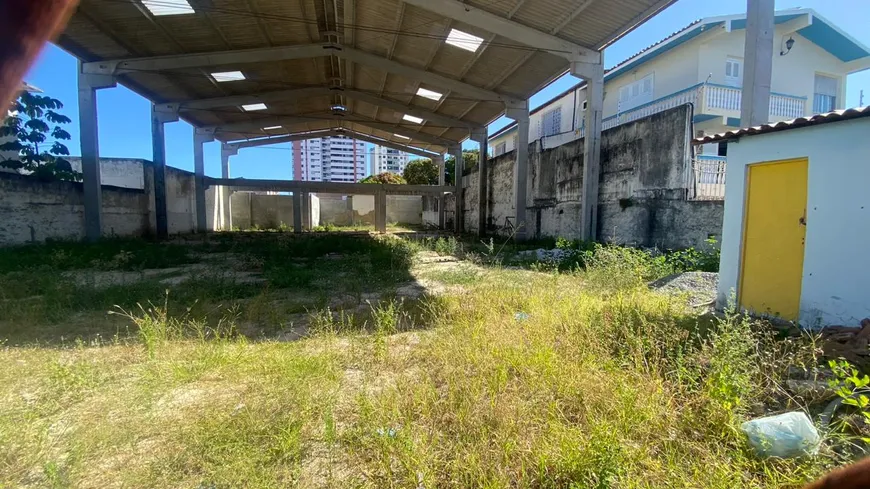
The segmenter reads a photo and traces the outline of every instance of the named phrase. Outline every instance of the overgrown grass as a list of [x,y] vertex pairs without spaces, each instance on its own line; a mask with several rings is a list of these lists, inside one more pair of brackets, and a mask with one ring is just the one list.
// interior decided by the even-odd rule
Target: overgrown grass
[[[311,307],[310,337],[298,342],[252,341],[237,332],[251,309],[222,308],[206,323],[199,314],[172,312],[172,301],[125,308],[132,335],[59,348],[5,346],[0,352],[0,432],[0,487],[383,487],[538,487],[652,487],[757,488],[794,487],[842,461],[826,449],[814,460],[758,461],[738,430],[739,422],[766,412],[803,408],[799,399],[782,396],[781,378],[788,365],[814,363],[814,347],[808,339],[777,340],[761,327],[735,315],[710,321],[698,317],[679,299],[656,294],[646,289],[647,264],[606,248],[581,269],[565,274],[491,268],[468,281],[461,271],[448,278],[461,283],[463,292],[411,304],[398,301],[372,303],[364,313]],[[391,270],[372,279],[391,283],[405,278],[421,245],[389,240],[371,249],[349,238],[323,236],[307,242],[275,240],[223,244],[223,250],[244,248],[267,274],[295,258],[340,264],[346,256]],[[269,307],[269,296],[256,296],[259,312]]]

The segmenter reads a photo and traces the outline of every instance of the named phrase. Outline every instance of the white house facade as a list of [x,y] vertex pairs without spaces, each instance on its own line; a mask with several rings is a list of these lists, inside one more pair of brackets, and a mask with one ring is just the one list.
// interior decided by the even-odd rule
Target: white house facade
[[[606,72],[603,117],[604,130],[686,103],[693,103],[695,135],[713,134],[740,127],[745,26],[745,14],[700,19]],[[791,9],[776,12],[775,26],[770,123],[845,108],[846,75],[870,68],[870,50],[811,9]],[[546,149],[582,137],[585,105],[585,84],[581,82],[532,112],[530,127],[530,141],[540,140]],[[515,125],[510,125],[490,137],[490,154],[496,156],[516,149]],[[699,151],[712,157],[718,156],[718,145],[706,145]]]

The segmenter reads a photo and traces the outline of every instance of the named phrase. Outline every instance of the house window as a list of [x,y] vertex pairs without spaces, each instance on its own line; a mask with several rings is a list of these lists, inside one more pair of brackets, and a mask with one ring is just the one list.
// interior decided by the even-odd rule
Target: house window
[[654,88],[654,81],[653,74],[650,74],[641,79],[624,86],[619,89],[619,106],[618,111],[623,112],[652,101]]
[[495,156],[503,155],[506,151],[506,144],[505,142],[501,142],[496,145],[495,150]]
[[550,136],[558,134],[561,132],[561,106],[544,113],[542,120],[542,136]]
[[814,97],[813,112],[817,114],[829,112],[836,110],[837,104],[838,81],[836,78],[815,74],[815,84]]
[[725,84],[735,87],[742,87],[742,79],[743,75],[742,64],[743,64],[742,60],[735,58],[727,58],[725,68]]

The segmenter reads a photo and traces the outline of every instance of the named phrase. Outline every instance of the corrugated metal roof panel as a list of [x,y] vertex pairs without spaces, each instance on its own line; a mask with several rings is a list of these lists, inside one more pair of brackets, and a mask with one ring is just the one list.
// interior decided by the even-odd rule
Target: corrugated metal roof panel
[[775,123],[758,126],[743,128],[736,130],[694,139],[693,144],[702,144],[739,139],[740,137],[758,135],[811,126],[865,117],[870,117],[870,105],[865,107],[853,108],[841,110]]

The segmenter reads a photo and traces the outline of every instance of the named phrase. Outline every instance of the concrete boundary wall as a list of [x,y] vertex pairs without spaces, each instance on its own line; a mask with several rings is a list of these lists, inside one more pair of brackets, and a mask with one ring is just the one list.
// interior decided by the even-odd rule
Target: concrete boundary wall
[[[708,237],[721,237],[723,201],[687,201],[687,185],[692,156],[691,139],[691,106],[686,105],[613,128],[603,133],[597,232],[600,241],[641,246],[676,249],[692,246],[704,246]],[[552,149],[541,150],[537,143],[530,145],[529,172],[526,209],[529,237],[554,237],[579,238],[582,207],[583,138]],[[514,151],[489,160],[487,208],[488,233],[508,236],[515,223],[513,176],[517,156]],[[478,172],[476,168],[463,177],[464,225],[467,232],[475,232],[478,226]]]

